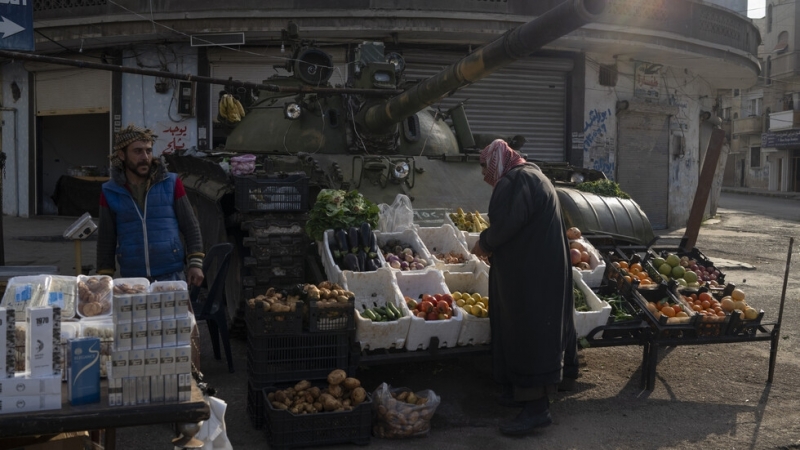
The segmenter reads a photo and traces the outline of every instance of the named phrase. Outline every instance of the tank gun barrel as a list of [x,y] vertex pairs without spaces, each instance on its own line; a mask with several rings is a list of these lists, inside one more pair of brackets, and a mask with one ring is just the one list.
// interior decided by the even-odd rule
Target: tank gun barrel
[[367,128],[374,131],[384,130],[438,101],[450,92],[462,88],[483,78],[500,68],[529,55],[549,43],[597,19],[605,10],[607,0],[567,0],[533,20],[517,27],[444,69],[437,74],[423,81],[401,94],[390,99],[384,104],[376,105],[367,110],[364,121]]

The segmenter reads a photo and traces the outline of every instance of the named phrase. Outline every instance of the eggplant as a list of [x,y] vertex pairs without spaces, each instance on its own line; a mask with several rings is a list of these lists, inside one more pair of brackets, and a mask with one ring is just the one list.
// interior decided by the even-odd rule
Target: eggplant
[[357,254],[359,249],[359,243],[358,228],[354,227],[350,227],[348,233],[349,246],[349,251],[352,253]]
[[369,258],[373,259],[377,258],[378,249],[377,246],[377,241],[374,233],[370,233],[369,240],[369,247],[367,251],[368,255]]
[[370,236],[372,235],[372,231],[369,222],[362,222],[360,229],[360,241],[362,249],[366,252],[370,252]]
[[375,263],[378,259],[367,259],[366,262],[365,267],[365,271],[369,272],[376,271],[378,268]]
[[360,271],[363,272],[365,271],[365,267],[367,258],[366,252],[362,250],[360,251],[359,251],[357,255],[358,259],[358,263]]
[[379,258],[378,257],[374,257],[370,259],[370,260],[376,268],[375,270],[376,270],[381,267],[382,267],[382,265]]
[[339,246],[334,243],[336,242],[330,242],[329,244],[329,248],[333,257],[335,261],[339,261],[341,258],[341,253],[338,247]]
[[349,253],[349,246],[347,242],[347,233],[342,229],[337,229],[334,234],[335,234],[337,243],[338,243],[340,252],[342,256],[347,253]]
[[355,254],[351,253],[347,253],[344,257],[342,263],[342,269],[357,272],[359,271],[359,265],[358,258]]

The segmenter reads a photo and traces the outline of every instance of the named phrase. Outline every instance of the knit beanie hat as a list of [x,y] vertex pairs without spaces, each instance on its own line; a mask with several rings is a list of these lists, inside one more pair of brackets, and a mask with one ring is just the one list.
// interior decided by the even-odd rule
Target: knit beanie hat
[[154,142],[157,136],[149,129],[130,124],[115,134],[114,145],[114,151],[123,150],[130,144],[134,142],[141,141]]

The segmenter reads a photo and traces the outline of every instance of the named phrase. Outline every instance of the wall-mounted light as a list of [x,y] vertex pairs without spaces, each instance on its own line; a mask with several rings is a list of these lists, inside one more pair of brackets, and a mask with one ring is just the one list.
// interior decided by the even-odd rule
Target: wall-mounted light
[[296,120],[300,117],[302,113],[302,109],[299,103],[292,102],[290,103],[286,103],[284,108],[284,112],[285,118],[292,120]]

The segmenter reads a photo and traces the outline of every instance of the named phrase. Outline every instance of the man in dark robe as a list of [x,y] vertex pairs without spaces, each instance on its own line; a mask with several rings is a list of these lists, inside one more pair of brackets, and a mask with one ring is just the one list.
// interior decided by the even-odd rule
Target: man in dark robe
[[[481,152],[480,159],[485,181],[494,187],[488,211],[490,227],[482,232],[472,252],[480,256],[489,256],[491,262],[489,286],[491,331],[494,378],[505,387],[498,401],[507,406],[522,406],[523,410],[516,418],[501,425],[500,430],[503,434],[520,435],[551,423],[548,395],[555,393],[563,375],[564,354],[567,344],[575,345],[573,317],[572,274],[569,256],[569,248],[556,190],[536,164],[528,163],[502,140],[496,140]],[[570,357],[577,359],[575,352],[571,350]]]

